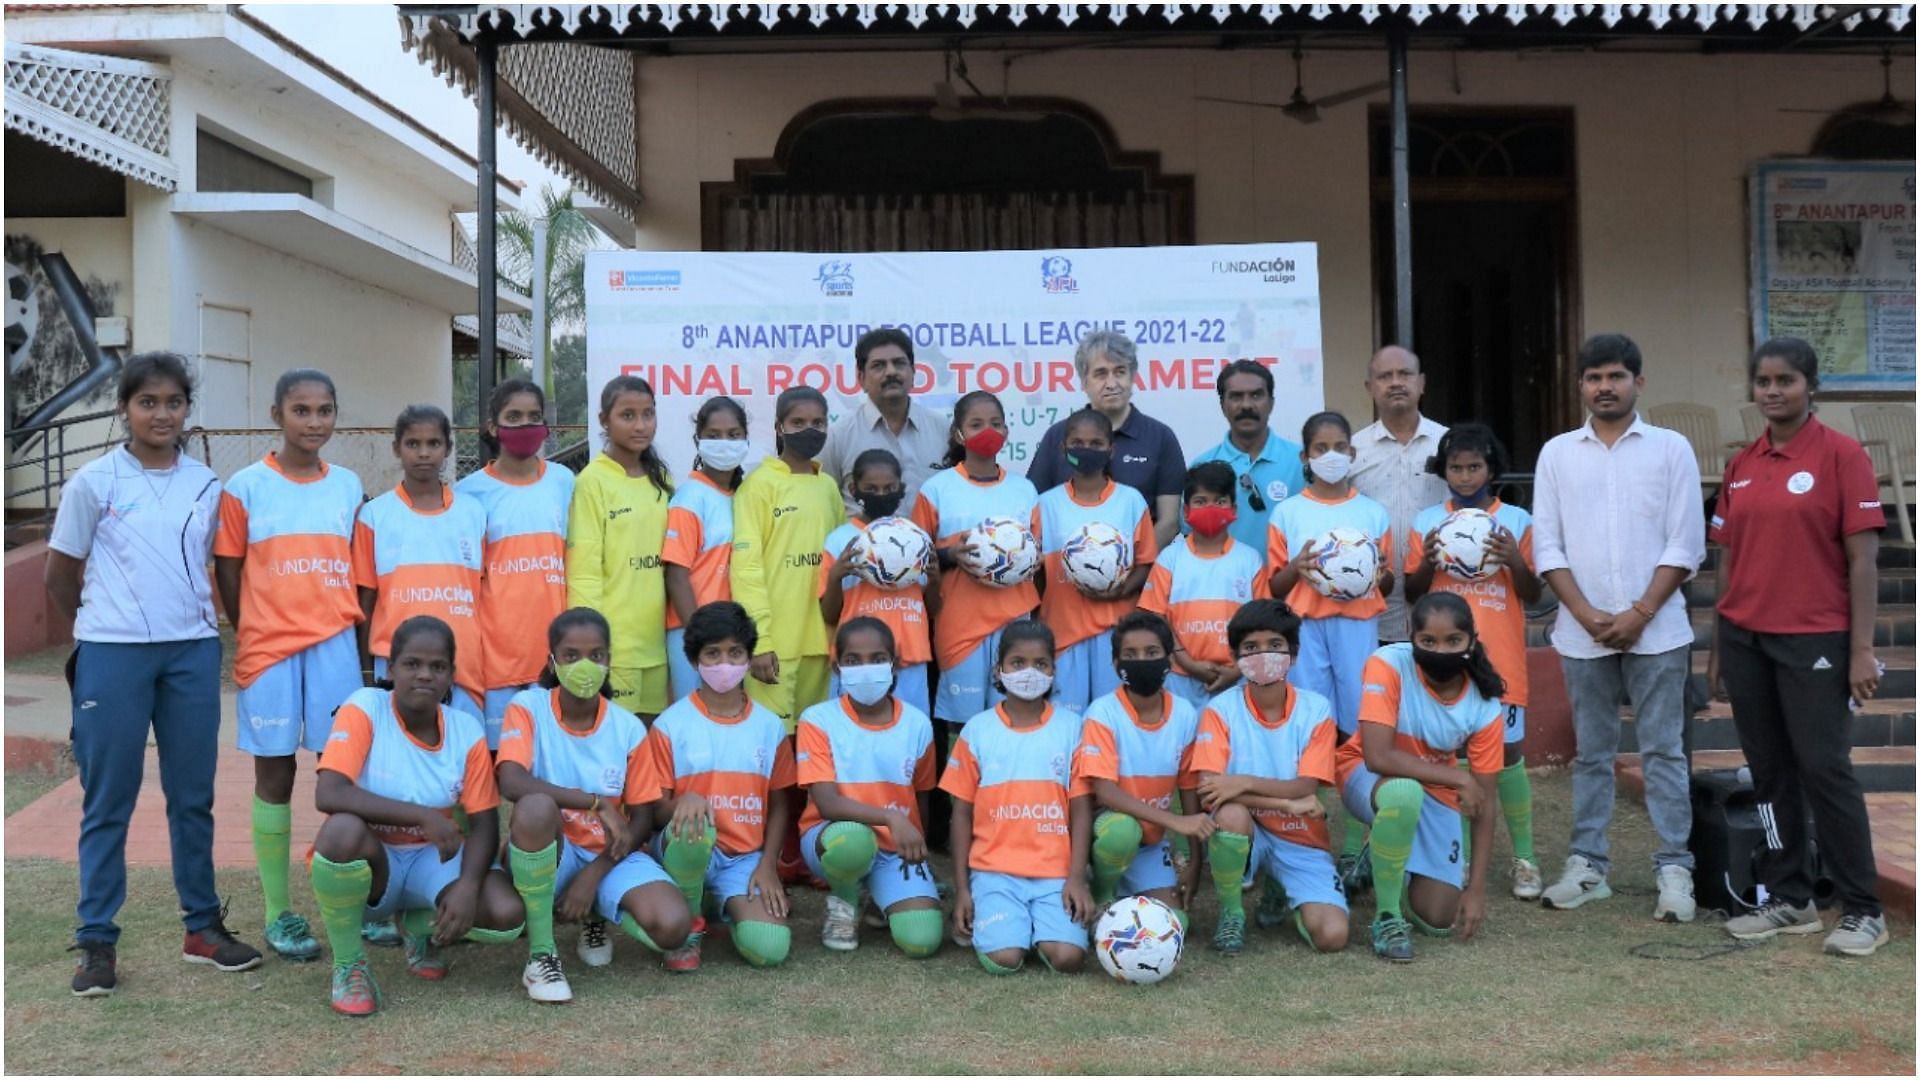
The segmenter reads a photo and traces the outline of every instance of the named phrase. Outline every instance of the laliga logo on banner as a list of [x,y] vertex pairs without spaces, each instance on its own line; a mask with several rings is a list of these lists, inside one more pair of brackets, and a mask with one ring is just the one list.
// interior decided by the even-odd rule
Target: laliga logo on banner
[[1078,291],[1077,283],[1072,276],[1072,261],[1063,256],[1044,256],[1041,262],[1041,273],[1043,289],[1049,293],[1074,293]]
[[821,264],[815,279],[824,295],[836,297],[849,297],[853,296],[854,282],[851,261],[829,261]]

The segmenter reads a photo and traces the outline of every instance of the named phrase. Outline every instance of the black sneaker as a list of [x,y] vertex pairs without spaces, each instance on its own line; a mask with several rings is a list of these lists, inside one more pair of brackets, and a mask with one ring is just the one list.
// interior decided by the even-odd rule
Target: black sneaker
[[191,963],[209,964],[224,972],[235,972],[249,970],[262,964],[262,955],[259,950],[238,940],[229,932],[220,919],[200,930],[186,932],[181,959]]
[[83,997],[103,997],[111,995],[117,987],[116,952],[114,945],[95,942],[78,942],[68,947],[68,952],[81,951],[82,955],[70,985],[73,995]]

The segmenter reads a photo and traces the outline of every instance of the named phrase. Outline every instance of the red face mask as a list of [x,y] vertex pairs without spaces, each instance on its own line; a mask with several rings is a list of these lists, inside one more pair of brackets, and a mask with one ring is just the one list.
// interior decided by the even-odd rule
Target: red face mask
[[534,456],[544,444],[550,431],[545,424],[532,424],[519,426],[498,428],[499,443],[508,453],[521,458]]
[[1236,519],[1237,513],[1235,507],[1216,505],[1190,508],[1187,513],[1187,521],[1194,533],[1206,538],[1214,538],[1224,532]]
[[965,440],[963,445],[966,450],[978,456],[990,458],[995,457],[1005,445],[1007,437],[1003,431],[987,426]]

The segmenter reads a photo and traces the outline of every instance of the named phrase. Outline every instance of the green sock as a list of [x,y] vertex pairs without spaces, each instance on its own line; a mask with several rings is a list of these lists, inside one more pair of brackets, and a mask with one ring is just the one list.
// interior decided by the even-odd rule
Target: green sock
[[985,971],[994,975],[1011,975],[1020,971],[1024,961],[1011,967],[1001,965],[995,961],[985,952],[977,952],[976,956]]
[[850,905],[858,906],[860,884],[870,872],[878,851],[878,838],[874,829],[860,822],[837,821],[829,824],[822,831],[819,841],[819,857],[822,869],[832,895]]
[[778,966],[788,957],[791,943],[791,931],[789,927],[752,920],[743,920],[733,924],[732,939],[736,952],[752,967],[765,969]]
[[1096,905],[1103,909],[1114,901],[1119,883],[1138,852],[1143,840],[1142,826],[1134,817],[1118,812],[1100,813],[1094,824],[1094,835],[1091,847],[1092,893]]
[[522,924],[508,929],[494,929],[475,926],[466,933],[464,940],[482,944],[507,944],[519,938],[525,927],[524,921]]
[[436,910],[428,908],[404,909],[399,916],[399,924],[405,936],[413,939],[426,938],[432,935]]
[[1243,896],[1243,883],[1249,859],[1252,840],[1250,836],[1222,829],[1214,833],[1208,842],[1208,861],[1222,913],[1244,915]]
[[[620,916],[618,924],[621,929],[652,952],[659,953],[665,951],[660,948],[631,914],[623,911]],[[531,918],[528,925],[531,926]]]
[[539,851],[530,852],[509,844],[509,865],[513,883],[525,903],[529,956],[556,955],[553,925],[553,912],[558,853],[558,842],[551,842]]
[[1308,945],[1316,947],[1311,933],[1305,923],[1303,909],[1295,908],[1294,913],[1293,925],[1300,936]]
[[1189,930],[1190,926],[1190,918],[1187,911],[1183,908],[1174,908],[1173,911],[1176,920],[1179,924],[1183,934]]
[[311,864],[312,887],[336,966],[348,966],[365,958],[364,947],[361,937],[361,925],[373,878],[371,867],[366,860],[360,859],[345,863],[335,863],[316,853]]
[[1502,769],[1497,775],[1497,788],[1501,807],[1509,830],[1514,856],[1530,862],[1534,860],[1532,817],[1532,787],[1523,759]]
[[697,919],[701,913],[705,877],[709,867],[716,838],[715,831],[710,825],[703,839],[698,841],[681,840],[670,833],[663,854],[663,867],[682,892],[691,913]]
[[917,959],[931,956],[938,950],[943,939],[945,918],[939,909],[912,909],[891,914],[887,916],[892,939],[905,955]]
[[[257,865],[262,887],[265,916],[269,924],[282,913],[291,910],[289,895],[289,861],[291,842],[291,805],[265,802],[255,795],[252,808],[252,836]],[[365,903],[364,891],[359,899]]]
[[1376,815],[1372,826],[1371,855],[1377,910],[1382,915],[1401,916],[1406,864],[1410,857],[1425,792],[1417,781],[1402,777],[1389,779],[1379,784],[1374,793]]
[[1346,856],[1358,856],[1367,842],[1368,836],[1368,826],[1360,821],[1342,804],[1339,810],[1343,824],[1341,855]]
[[[1192,853],[1187,838],[1183,835],[1169,830],[1166,838],[1172,851],[1182,858],[1190,858]],[[1180,792],[1176,787],[1171,796],[1169,811],[1174,814],[1181,815],[1186,813]]]

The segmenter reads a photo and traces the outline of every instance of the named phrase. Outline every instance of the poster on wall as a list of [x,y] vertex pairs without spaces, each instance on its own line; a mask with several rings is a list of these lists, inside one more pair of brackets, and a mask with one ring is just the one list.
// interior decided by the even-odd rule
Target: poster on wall
[[771,453],[774,400],[787,387],[805,383],[826,393],[834,420],[865,401],[854,369],[853,344],[870,327],[899,326],[915,341],[915,401],[947,415],[960,396],[981,388],[1000,396],[1010,431],[1002,462],[1024,474],[1041,435],[1086,402],[1071,361],[1081,335],[1100,328],[1122,331],[1139,347],[1134,404],[1174,429],[1189,459],[1226,436],[1214,376],[1229,361],[1247,358],[1268,366],[1277,381],[1272,428],[1292,440],[1307,417],[1322,408],[1322,347],[1315,245],[1306,243],[1147,248],[857,254],[592,252],[587,263],[587,366],[591,438],[598,447],[598,388],[623,372],[644,376],[659,394],[657,446],[678,475],[692,465],[694,411],[708,396],[731,395],[745,406],[756,452]]
[[1756,164],[1750,178],[1753,334],[1756,343],[1780,335],[1809,340],[1820,358],[1823,391],[1915,392],[1915,165],[1909,162],[1770,161]]

